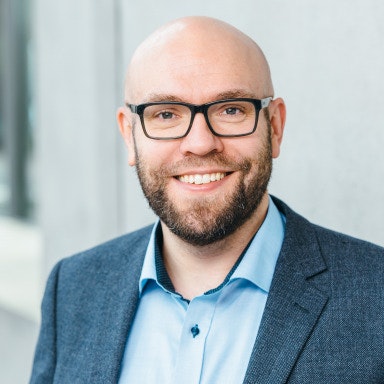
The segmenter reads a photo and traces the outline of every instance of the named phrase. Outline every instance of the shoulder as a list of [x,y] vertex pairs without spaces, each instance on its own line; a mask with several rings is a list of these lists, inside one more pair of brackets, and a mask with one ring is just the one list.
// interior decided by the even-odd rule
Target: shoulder
[[[291,376],[293,382],[316,382],[316,378],[322,377],[324,382],[347,382],[347,377],[356,378],[351,382],[379,382],[383,375],[382,364],[382,352],[384,344],[384,336],[379,324],[383,324],[384,304],[384,248],[311,223],[290,209],[286,204],[274,198],[275,205],[286,217],[285,239],[276,267],[274,280],[269,297],[269,307],[278,314],[285,310],[284,323],[292,324],[293,315],[298,307],[306,310],[300,312],[298,329],[303,330],[309,323],[312,327],[298,358]],[[314,365],[314,355],[318,364]]]
[[384,273],[384,248],[378,245],[337,232],[312,223],[295,212],[284,203],[277,198],[273,197],[274,202],[280,211],[285,215],[287,220],[286,233],[286,240],[289,244],[293,244],[304,247],[308,249],[319,249],[327,265],[336,267],[342,265],[346,268],[355,268],[357,264],[365,269],[376,270],[376,274],[380,271]]
[[143,261],[150,237],[153,225],[151,225],[100,244],[90,249],[83,251],[61,260],[54,268],[53,273],[60,271],[60,274],[64,274],[72,277],[78,273],[82,273],[87,270],[87,275],[109,273],[124,268],[136,269],[141,266]]

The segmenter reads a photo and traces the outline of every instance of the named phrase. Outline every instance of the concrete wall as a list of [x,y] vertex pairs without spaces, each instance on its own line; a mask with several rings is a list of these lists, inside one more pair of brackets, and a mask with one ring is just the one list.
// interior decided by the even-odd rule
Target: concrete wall
[[118,92],[116,88],[118,60],[116,53],[116,10],[114,2],[109,0],[95,2],[90,0],[60,2],[44,0],[36,0],[34,17],[35,47],[35,93],[37,150],[39,158],[39,215],[45,239],[45,252],[48,271],[57,259],[116,235],[118,230],[122,203],[119,188],[118,171],[121,163],[118,159],[119,143],[115,120],[115,113]]
[[307,1],[291,0],[260,1],[256,0],[182,2],[174,0],[154,0],[130,1],[90,0],[58,2],[35,0],[36,74],[35,87],[40,166],[40,215],[44,233],[47,270],[59,258],[151,221],[153,217],[138,187],[134,173],[126,164],[126,155],[115,124],[115,109],[122,100],[122,85],[124,69],[135,46],[151,31],[168,20],[185,15],[200,14],[218,17],[233,24],[252,36],[263,48],[270,62],[277,95],[284,97],[287,103],[288,117],[282,155],[276,162],[271,191],[288,202],[293,208],[317,223],[383,244],[384,181],[384,119],[382,113],[384,81],[383,27],[384,3],[379,0],[354,1],[340,0]]

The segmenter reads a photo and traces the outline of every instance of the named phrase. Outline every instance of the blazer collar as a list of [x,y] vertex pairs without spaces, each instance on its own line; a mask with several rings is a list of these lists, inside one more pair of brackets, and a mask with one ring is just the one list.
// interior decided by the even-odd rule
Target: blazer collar
[[325,272],[326,266],[322,256],[313,225],[290,209],[278,199],[273,198],[276,205],[287,216],[285,237],[277,263],[271,287],[255,344],[252,353],[245,378],[244,383],[266,383],[270,384],[285,383],[304,345],[309,337],[319,318],[328,299],[328,295],[319,287],[325,286],[328,276]]

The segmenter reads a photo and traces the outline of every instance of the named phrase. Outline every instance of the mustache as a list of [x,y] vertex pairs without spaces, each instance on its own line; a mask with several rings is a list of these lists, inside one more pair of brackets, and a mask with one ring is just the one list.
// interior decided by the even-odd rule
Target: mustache
[[180,170],[184,170],[189,168],[210,167],[219,167],[232,170],[230,171],[241,171],[245,173],[249,172],[252,166],[252,161],[247,158],[243,158],[239,161],[231,158],[221,153],[210,153],[204,156],[198,156],[192,155],[184,158],[176,162],[171,164],[164,165],[156,172],[158,173],[160,172],[162,176],[169,175],[176,175],[180,174]]

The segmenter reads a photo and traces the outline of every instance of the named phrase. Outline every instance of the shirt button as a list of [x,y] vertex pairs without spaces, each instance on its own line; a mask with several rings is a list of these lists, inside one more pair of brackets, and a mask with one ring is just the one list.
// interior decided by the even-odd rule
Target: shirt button
[[191,332],[193,336],[194,339],[200,332],[199,328],[197,324],[196,324],[191,328]]

